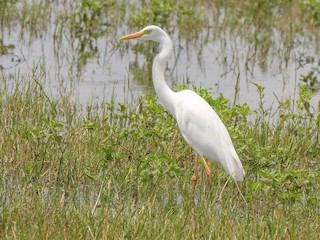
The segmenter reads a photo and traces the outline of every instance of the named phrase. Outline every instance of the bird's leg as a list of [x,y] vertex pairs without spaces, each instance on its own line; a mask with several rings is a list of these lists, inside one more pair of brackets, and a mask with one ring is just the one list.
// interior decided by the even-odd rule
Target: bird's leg
[[242,193],[236,181],[235,182],[236,186],[241,196],[245,203],[247,203],[245,198]]
[[199,164],[198,160],[198,156],[196,156],[195,159],[195,164],[194,175],[192,177],[192,183],[193,181],[192,187],[193,191],[194,191],[196,183],[197,183],[198,179]]
[[[231,177],[232,176],[230,176],[224,185],[222,190],[219,196],[219,201],[222,202],[222,194],[229,181]],[[241,196],[245,203],[247,203],[244,196],[243,195],[237,183],[237,181],[235,181],[235,182],[237,189],[239,192]]]
[[229,181],[231,177],[230,176],[224,185],[221,192],[219,196],[219,201],[222,202],[222,194]]
[[204,165],[207,176],[209,181],[210,187],[212,187],[212,172],[209,167],[203,156],[201,156],[203,165]]

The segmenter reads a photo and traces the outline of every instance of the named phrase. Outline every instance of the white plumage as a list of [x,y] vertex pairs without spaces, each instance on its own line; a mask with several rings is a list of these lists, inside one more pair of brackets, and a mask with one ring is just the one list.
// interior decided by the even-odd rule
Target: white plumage
[[[242,181],[245,175],[245,172],[234,147],[228,131],[217,114],[206,101],[193,91],[189,90],[185,90],[178,92],[173,92],[168,86],[165,80],[164,75],[165,65],[169,55],[172,50],[172,42],[169,36],[159,27],[151,25],[136,33],[122,37],[120,40],[124,40],[137,38],[159,42],[160,46],[160,53],[155,57],[152,70],[154,87],[160,101],[163,105],[172,115],[176,120],[182,135],[186,141],[200,156],[205,157],[214,162],[220,163],[228,174],[236,181]],[[211,173],[203,157],[203,162],[205,166],[208,177],[211,178]],[[196,184],[198,173],[197,162],[196,165],[194,179]]]
[[184,138],[187,142],[199,155],[207,157],[209,160],[220,163],[228,174],[232,176],[232,178],[238,181],[242,181],[245,175],[243,167],[235,150],[228,132],[226,128],[219,117],[207,102],[197,94],[194,92],[189,90],[185,90],[177,93],[177,98],[180,99],[175,115],[179,128]]

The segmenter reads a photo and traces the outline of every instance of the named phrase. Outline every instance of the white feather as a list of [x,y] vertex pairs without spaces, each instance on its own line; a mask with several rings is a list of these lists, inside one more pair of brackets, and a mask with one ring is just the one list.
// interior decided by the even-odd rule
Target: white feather
[[122,37],[121,40],[137,38],[159,42],[160,46],[160,53],[154,58],[152,73],[154,87],[160,101],[163,105],[176,119],[181,132],[184,138],[191,147],[199,154],[206,157],[210,160],[220,163],[228,174],[232,176],[234,180],[242,181],[245,175],[245,173],[227,130],[219,117],[207,102],[194,92],[189,90],[185,90],[178,92],[173,92],[168,86],[164,77],[164,71],[168,57],[172,49],[172,42],[169,36],[159,27],[152,25],[141,30],[140,32]]
[[232,143],[229,133],[219,117],[207,102],[194,92],[189,90],[185,90],[177,93],[177,99],[175,115],[179,128],[184,138],[187,142],[198,154],[206,157],[210,160],[220,163],[228,174],[230,174],[236,181],[242,181],[245,175],[245,173],[241,163]]

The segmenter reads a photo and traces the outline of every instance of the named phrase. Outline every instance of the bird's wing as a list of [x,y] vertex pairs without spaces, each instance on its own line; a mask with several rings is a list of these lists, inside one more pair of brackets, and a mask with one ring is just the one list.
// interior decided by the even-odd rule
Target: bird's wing
[[206,156],[209,160],[219,162],[230,175],[236,180],[242,180],[244,176],[244,171],[241,163],[232,143],[229,133],[219,117],[207,102],[197,94],[194,92],[189,90],[185,90],[178,93],[178,98],[179,100],[175,109],[175,115],[178,125],[183,136],[190,146],[201,155]]

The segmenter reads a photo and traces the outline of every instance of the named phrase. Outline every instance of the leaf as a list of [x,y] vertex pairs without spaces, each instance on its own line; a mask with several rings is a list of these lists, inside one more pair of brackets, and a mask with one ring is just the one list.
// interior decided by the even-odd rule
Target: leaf
[[248,183],[248,188],[249,186],[250,190],[255,190],[259,188],[260,184],[259,182],[255,182],[253,183]]

